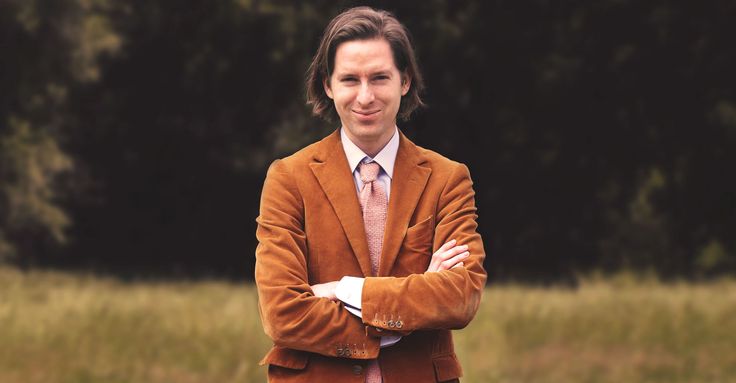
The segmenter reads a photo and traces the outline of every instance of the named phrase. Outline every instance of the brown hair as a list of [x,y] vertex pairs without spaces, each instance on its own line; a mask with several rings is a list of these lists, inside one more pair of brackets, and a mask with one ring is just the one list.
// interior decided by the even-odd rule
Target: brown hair
[[326,28],[317,51],[308,69],[306,82],[307,90],[307,104],[312,105],[313,114],[330,121],[338,117],[333,102],[326,94],[324,88],[324,82],[329,81],[334,65],[335,54],[338,46],[342,43],[354,40],[366,40],[376,38],[384,38],[389,44],[393,54],[394,62],[404,80],[411,79],[411,85],[407,94],[402,97],[398,116],[403,120],[407,120],[413,111],[424,104],[420,97],[420,92],[425,88],[418,66],[408,30],[389,12],[368,7],[356,7],[344,11],[333,19]]

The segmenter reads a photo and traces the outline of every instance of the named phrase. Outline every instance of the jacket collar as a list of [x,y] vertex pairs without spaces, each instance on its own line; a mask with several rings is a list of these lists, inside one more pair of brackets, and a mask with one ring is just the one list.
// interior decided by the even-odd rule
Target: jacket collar
[[[371,276],[370,258],[361,211],[351,171],[343,147],[338,129],[316,145],[312,161],[309,165],[325,193],[343,228],[364,275]],[[426,159],[415,144],[399,131],[399,146],[394,165],[387,219],[378,276],[389,276],[407,229],[409,222],[432,171],[426,164]]]

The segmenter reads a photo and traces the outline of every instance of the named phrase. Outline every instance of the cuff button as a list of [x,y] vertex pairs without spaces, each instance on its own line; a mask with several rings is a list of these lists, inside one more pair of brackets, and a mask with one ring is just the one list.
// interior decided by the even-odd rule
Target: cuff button
[[364,368],[360,365],[356,365],[358,364],[352,366],[352,370],[354,374],[355,375],[359,375],[362,373],[363,369]]

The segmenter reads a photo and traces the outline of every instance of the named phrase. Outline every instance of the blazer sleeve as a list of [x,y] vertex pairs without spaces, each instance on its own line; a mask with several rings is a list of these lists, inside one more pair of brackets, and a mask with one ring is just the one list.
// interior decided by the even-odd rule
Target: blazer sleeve
[[405,277],[370,277],[365,280],[362,293],[362,307],[363,321],[367,325],[386,330],[399,330],[404,333],[425,329],[458,329],[467,326],[477,312],[487,276],[483,266],[485,255],[482,239],[477,232],[477,217],[471,178],[468,169],[465,165],[456,163],[439,198],[433,247],[434,251],[451,239],[457,239],[458,244],[465,244],[469,246],[470,257],[464,261],[464,266],[444,271],[410,275]]
[[307,265],[307,240],[304,229],[304,211],[302,198],[291,170],[284,160],[276,160],[269,169],[263,187],[256,235],[259,243],[256,249],[255,277],[259,300],[259,311],[265,332],[277,346],[317,353],[324,355],[360,359],[376,358],[379,351],[379,339],[368,335],[365,327],[359,318],[349,313],[340,303],[317,297],[312,292],[308,278]]

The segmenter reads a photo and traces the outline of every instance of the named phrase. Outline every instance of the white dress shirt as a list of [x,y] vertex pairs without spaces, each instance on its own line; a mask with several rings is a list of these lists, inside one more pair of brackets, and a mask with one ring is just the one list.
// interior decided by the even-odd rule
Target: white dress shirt
[[[341,140],[355,183],[358,197],[363,186],[357,165],[362,161],[367,163],[374,162],[379,163],[380,169],[376,180],[381,183],[386,191],[387,201],[390,197],[391,183],[394,167],[399,145],[399,139],[398,128],[395,128],[394,134],[389,141],[374,158],[369,157],[356,145],[349,138],[341,127]],[[361,308],[362,304],[362,290],[364,278],[344,276],[337,285],[335,293],[336,297],[345,304],[345,308],[354,315],[362,318]],[[402,338],[399,336],[382,336],[380,343],[380,347],[386,347],[396,343]]]

